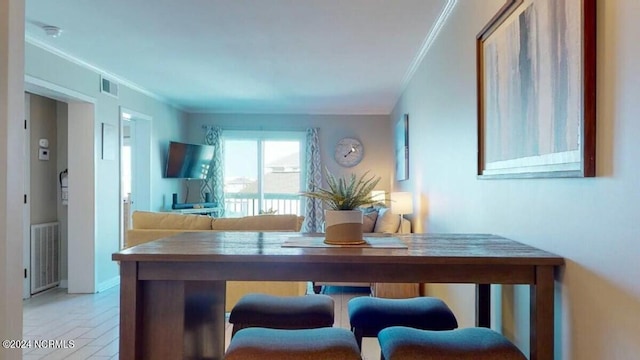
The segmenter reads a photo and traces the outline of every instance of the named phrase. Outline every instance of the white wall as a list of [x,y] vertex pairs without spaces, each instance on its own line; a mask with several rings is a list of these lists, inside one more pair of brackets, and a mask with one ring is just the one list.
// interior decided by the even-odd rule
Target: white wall
[[[0,169],[4,169],[0,173],[0,295],[0,339],[22,339],[22,216],[24,185],[24,170],[22,160],[24,137],[23,121],[24,115],[23,69],[24,43],[24,2],[19,0],[0,1]],[[0,346],[0,359],[21,359],[21,350],[10,350]]]
[[100,239],[96,233],[98,223],[103,220],[98,215],[101,210],[96,206],[97,202],[96,183],[100,181],[94,181],[96,174],[95,150],[97,141],[94,136],[95,128],[93,120],[95,115],[95,107],[93,103],[77,102],[70,102],[68,108],[68,145],[70,150],[68,155],[69,177],[68,228],[68,292],[73,293],[91,293],[97,291],[98,282],[97,275],[100,266],[106,267],[110,265],[105,257],[99,257],[96,251],[97,244],[101,241],[112,244],[113,238]]
[[[389,190],[393,166],[394,152],[389,141],[390,133],[388,126],[389,117],[385,115],[304,115],[256,114],[190,114],[187,138],[192,142],[202,143],[204,139],[203,125],[214,125],[219,126],[224,130],[268,130],[291,131],[304,131],[310,127],[318,127],[321,150],[321,160],[333,174],[344,175],[353,173],[361,174],[368,170],[373,175],[381,176],[381,180],[377,187],[381,190]],[[359,164],[352,168],[342,168],[334,160],[334,149],[337,142],[344,137],[353,137],[360,140],[364,148],[364,158]]]
[[[162,208],[163,193],[174,191],[175,185],[161,178],[164,150],[158,144],[166,139],[179,139],[183,138],[182,123],[184,113],[161,101],[121,85],[119,99],[99,93],[100,74],[88,68],[79,65],[29,43],[25,47],[25,74],[32,78],[81,95],[94,103],[92,109],[84,108],[82,103],[69,104],[69,178],[70,196],[68,212],[70,224],[79,224],[76,229],[69,227],[69,244],[72,251],[81,253],[84,257],[69,258],[69,289],[73,292],[92,292],[114,284],[119,275],[118,265],[111,260],[111,254],[119,250],[119,163],[117,154],[115,160],[106,160],[101,158],[102,140],[101,133],[102,123],[110,124],[119,129],[119,108],[122,106],[153,117],[151,149],[151,211]],[[74,287],[74,278],[83,284],[79,287]]]
[[[57,123],[56,118],[57,102],[51,99],[31,94],[30,99],[30,155],[31,193],[31,212],[31,225],[58,221],[57,204],[58,173],[57,168],[58,155]],[[49,160],[39,160],[39,139],[49,139]]]
[[[637,137],[640,132],[639,113],[640,73],[635,60],[640,54],[639,32],[640,3],[636,0],[598,1],[597,177],[581,179],[476,180],[476,101],[475,36],[502,4],[503,0],[460,0],[451,17],[418,70],[392,114],[392,120],[403,113],[410,113],[411,179],[394,185],[414,193],[421,205],[420,213],[413,216],[416,230],[426,232],[491,232],[565,256],[566,266],[556,275],[556,359],[596,360],[603,359],[634,359],[640,354],[640,274],[640,244],[638,237],[640,233],[639,148]],[[522,287],[504,287],[502,296],[504,311],[499,327],[528,353],[528,290]],[[466,286],[429,286],[429,291],[446,299],[459,315],[463,326],[473,325],[473,288]]]

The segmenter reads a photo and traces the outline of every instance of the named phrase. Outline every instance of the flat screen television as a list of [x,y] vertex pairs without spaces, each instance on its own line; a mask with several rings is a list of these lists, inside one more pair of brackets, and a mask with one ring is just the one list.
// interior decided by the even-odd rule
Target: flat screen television
[[214,157],[214,147],[210,145],[205,145],[191,144],[171,141],[169,145],[165,173],[165,178],[201,179],[206,179],[211,169],[211,163]]

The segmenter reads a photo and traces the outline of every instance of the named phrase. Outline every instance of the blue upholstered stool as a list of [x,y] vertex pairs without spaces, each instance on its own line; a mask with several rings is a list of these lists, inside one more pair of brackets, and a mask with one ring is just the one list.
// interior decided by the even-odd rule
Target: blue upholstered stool
[[232,337],[240,329],[251,327],[258,327],[278,329],[307,329],[325,327],[332,327],[334,322],[334,301],[330,296],[317,294],[301,296],[275,296],[263,294],[247,294],[239,300],[230,312],[229,323],[233,324]]
[[513,360],[526,360],[526,358],[515,345],[500,334],[488,328],[468,328],[445,331],[438,331],[422,330],[405,327],[390,327],[383,330],[378,334],[378,338],[384,359],[389,360]]
[[330,327],[311,329],[283,330],[255,327],[239,330],[232,339],[225,354],[225,360],[297,360],[301,359],[308,360],[361,360],[360,351],[352,333],[346,329]]
[[432,297],[419,297],[404,299],[389,299],[363,296],[351,299],[348,303],[348,310],[351,328],[355,336],[359,348],[362,348],[362,337],[377,337],[379,332],[383,329],[392,326],[404,326],[428,330],[450,330],[458,327],[457,321],[452,311],[442,300]]

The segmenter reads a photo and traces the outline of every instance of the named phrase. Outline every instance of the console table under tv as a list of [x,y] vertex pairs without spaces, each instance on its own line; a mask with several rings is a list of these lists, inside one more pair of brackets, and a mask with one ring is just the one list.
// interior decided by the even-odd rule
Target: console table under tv
[[209,215],[213,217],[219,217],[222,210],[222,208],[218,207],[203,207],[199,208],[195,208],[175,209],[170,209],[169,211],[171,212],[185,214],[200,214]]
[[205,329],[212,335],[206,337],[207,358],[222,359],[224,354],[225,332],[224,308],[226,280],[342,281],[371,282],[462,283],[476,284],[476,325],[490,326],[490,311],[489,284],[529,284],[531,296],[530,317],[530,360],[553,360],[554,346],[554,269],[564,264],[563,258],[536,248],[494,235],[472,234],[393,234],[407,247],[403,248],[347,247],[284,247],[284,243],[294,238],[309,236],[313,234],[260,232],[189,232],[135,246],[114,254],[112,259],[121,263],[120,318],[120,359],[187,358],[196,352],[193,333],[194,329]]

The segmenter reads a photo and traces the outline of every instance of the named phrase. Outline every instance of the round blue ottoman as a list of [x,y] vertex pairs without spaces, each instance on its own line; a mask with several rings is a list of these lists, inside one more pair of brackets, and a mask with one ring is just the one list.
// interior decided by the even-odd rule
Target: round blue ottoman
[[345,329],[332,327],[309,329],[286,330],[254,327],[239,330],[232,339],[225,354],[224,360],[357,360],[361,360],[360,351],[351,332]]
[[247,294],[240,299],[230,312],[229,323],[233,324],[232,336],[240,329],[251,327],[259,327],[279,329],[307,329],[333,326],[334,320],[334,301],[330,296],[318,294],[299,296],[275,296],[263,294]]
[[352,331],[355,335],[357,343],[361,347],[363,337],[377,337],[379,332],[383,329],[392,326],[405,326],[419,329],[432,330],[450,330],[458,327],[458,323],[451,309],[440,299],[433,297],[419,297],[403,299],[392,299],[364,296],[351,299],[348,303],[348,312]]
[[526,360],[526,358],[514,344],[500,334],[488,328],[468,328],[443,331],[422,330],[405,327],[390,327],[380,331],[378,339],[384,360],[512,360]]

